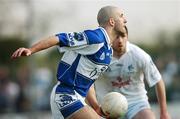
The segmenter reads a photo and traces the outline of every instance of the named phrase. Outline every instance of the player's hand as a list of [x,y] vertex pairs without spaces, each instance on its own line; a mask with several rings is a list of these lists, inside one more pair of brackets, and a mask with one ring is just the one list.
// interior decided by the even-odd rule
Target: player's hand
[[30,56],[32,53],[30,49],[26,48],[21,48],[17,49],[12,55],[11,58],[13,59],[23,56]]
[[160,119],[171,119],[171,118],[168,112],[167,112],[165,113],[164,113],[160,115]]
[[96,113],[102,117],[107,118],[105,119],[109,119],[109,113],[104,113],[101,108],[100,106],[95,110],[96,112]]

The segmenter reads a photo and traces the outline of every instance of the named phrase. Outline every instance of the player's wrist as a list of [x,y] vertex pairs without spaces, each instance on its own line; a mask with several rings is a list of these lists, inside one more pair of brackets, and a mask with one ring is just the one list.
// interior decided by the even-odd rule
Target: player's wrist
[[162,110],[164,111],[160,111],[160,115],[168,115],[169,114],[167,110]]
[[100,105],[94,105],[93,108],[95,111],[99,110],[100,109]]
[[100,108],[100,106],[97,101],[90,101],[92,102],[88,101],[93,109],[96,110],[99,108]]
[[30,53],[30,55],[31,55],[37,51],[33,48],[28,48],[28,49]]
[[98,106],[95,110],[97,114],[105,118],[106,118],[107,114],[105,114],[102,110],[101,106]]
[[167,113],[168,112],[167,108],[161,108],[160,111],[160,113]]
[[162,111],[159,113],[164,114],[168,113],[168,111],[166,110],[167,111]]

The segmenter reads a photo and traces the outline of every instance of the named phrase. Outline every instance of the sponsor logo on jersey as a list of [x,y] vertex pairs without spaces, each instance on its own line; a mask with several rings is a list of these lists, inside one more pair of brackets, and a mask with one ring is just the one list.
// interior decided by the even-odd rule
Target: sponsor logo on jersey
[[85,40],[84,36],[82,32],[72,32],[67,34],[69,38],[69,42],[70,46],[73,46],[77,44],[82,44],[80,42],[84,41]]
[[68,36],[71,41],[75,40],[79,41],[83,41],[84,40],[83,33],[82,32],[76,33],[78,32],[72,32],[67,34],[69,35]]
[[103,67],[99,69],[97,68],[93,68],[95,69],[91,71],[89,75],[90,78],[97,77],[100,75],[102,75],[100,74],[106,70],[108,66],[103,66]]
[[83,38],[83,33],[79,32],[80,33],[74,32],[74,39],[78,41],[83,41],[84,39],[83,40],[84,36]]
[[120,77],[117,77],[116,80],[111,82],[111,83],[113,87],[117,87],[120,88],[125,86],[130,85],[131,79],[129,78],[128,80],[124,80]]
[[131,73],[134,69],[134,68],[132,64],[128,66],[129,73],[130,71]]
[[66,94],[62,94],[60,95],[59,95],[58,99],[58,103],[60,107],[61,108],[62,108],[70,104],[71,104],[76,101],[76,99],[72,99],[74,98],[70,95]]

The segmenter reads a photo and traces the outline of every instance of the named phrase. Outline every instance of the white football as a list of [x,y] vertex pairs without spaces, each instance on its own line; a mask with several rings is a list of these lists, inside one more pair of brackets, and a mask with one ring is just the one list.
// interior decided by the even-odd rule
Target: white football
[[107,93],[104,97],[101,103],[101,107],[103,112],[106,114],[108,114],[106,113],[110,114],[110,118],[115,118],[115,119],[123,117],[127,111],[128,107],[128,103],[126,97],[120,93],[116,92],[109,92],[111,93]]

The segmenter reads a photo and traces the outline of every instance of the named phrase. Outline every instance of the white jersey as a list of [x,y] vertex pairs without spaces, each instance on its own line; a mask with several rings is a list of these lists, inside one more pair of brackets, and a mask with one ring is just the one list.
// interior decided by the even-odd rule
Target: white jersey
[[113,58],[109,67],[105,74],[112,87],[113,91],[116,91],[121,93],[127,97],[128,103],[133,103],[134,101],[141,100],[147,100],[147,96],[146,94],[147,92],[145,88],[144,79],[145,79],[150,87],[154,86],[161,78],[161,76],[158,70],[154,64],[150,56],[145,52],[137,46],[127,42],[127,52],[118,59],[113,57]]

